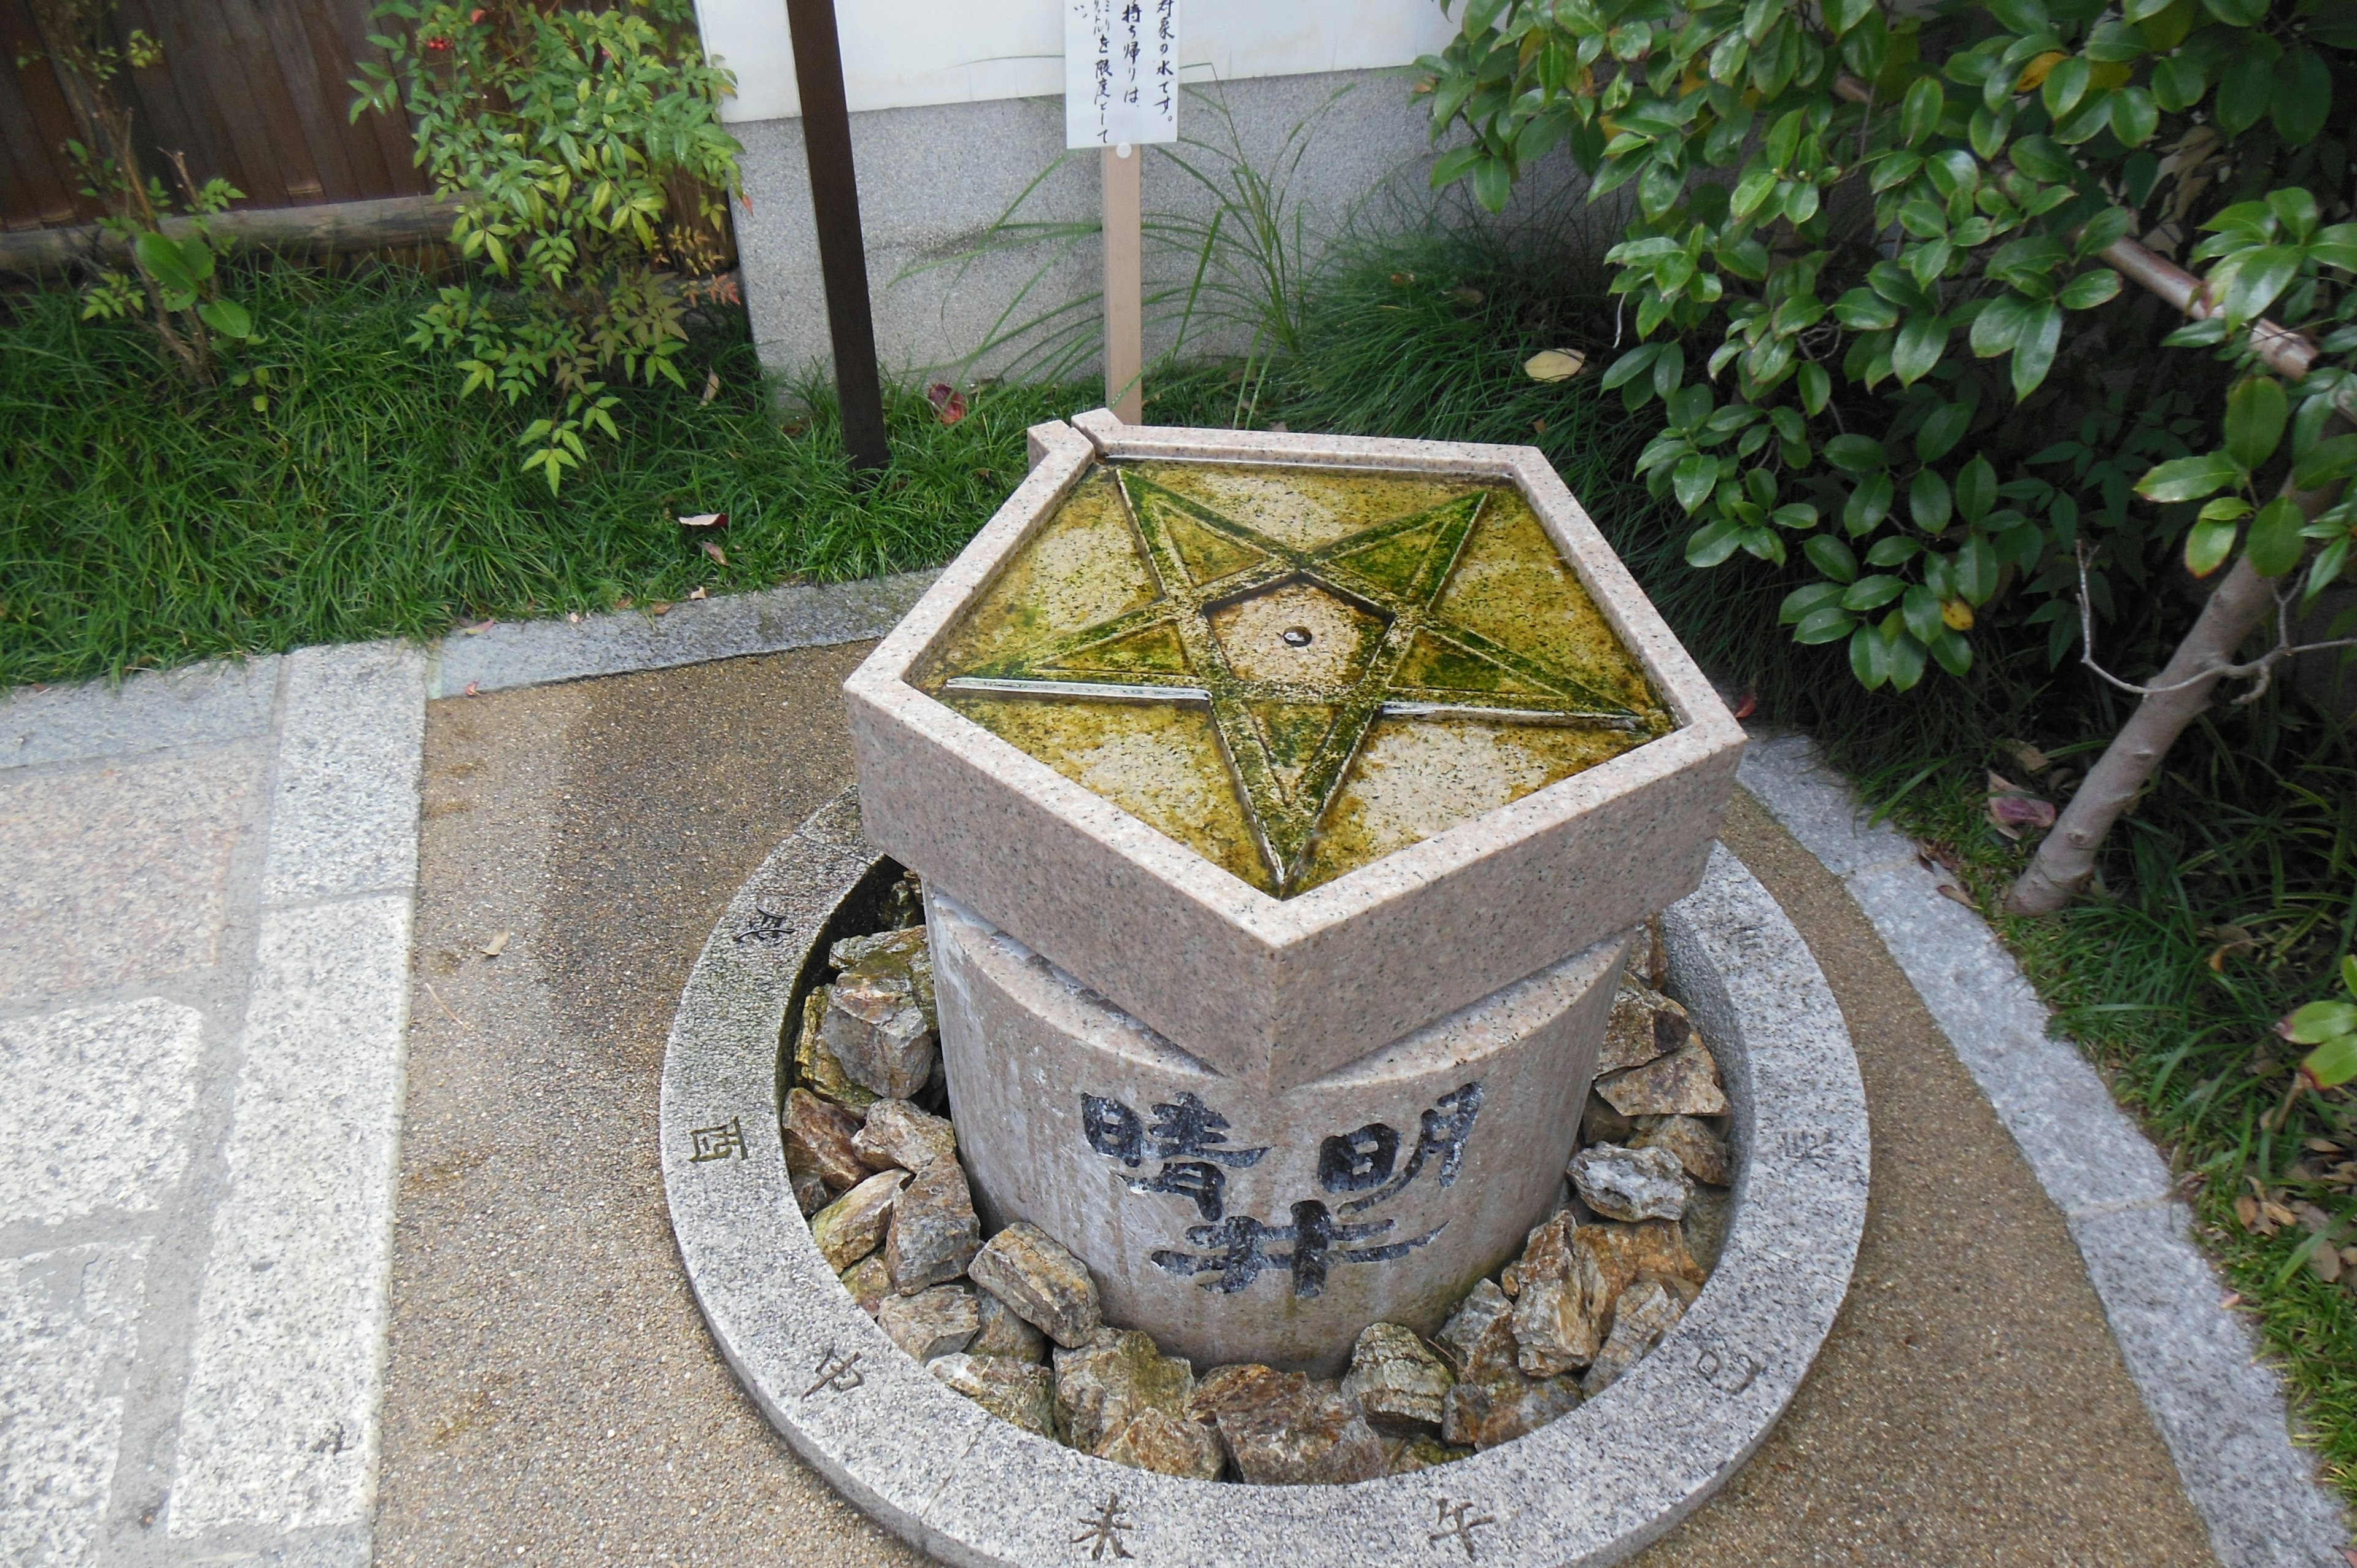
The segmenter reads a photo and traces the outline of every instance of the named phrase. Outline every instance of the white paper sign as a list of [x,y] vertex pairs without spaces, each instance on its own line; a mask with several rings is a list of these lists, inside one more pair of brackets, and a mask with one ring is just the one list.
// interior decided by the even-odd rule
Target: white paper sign
[[1064,0],[1067,147],[1175,143],[1178,81],[1178,0]]

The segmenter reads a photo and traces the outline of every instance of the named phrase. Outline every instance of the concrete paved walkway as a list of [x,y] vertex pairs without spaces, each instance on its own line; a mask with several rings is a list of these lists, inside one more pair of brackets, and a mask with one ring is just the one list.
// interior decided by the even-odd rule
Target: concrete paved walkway
[[[0,703],[0,1563],[920,1562],[835,1497],[785,1450],[716,1359],[681,1278],[653,1167],[655,1088],[669,1012],[712,918],[774,842],[850,777],[837,685],[865,650],[841,645],[514,691],[484,650],[328,650],[136,684],[97,722],[73,693]],[[1810,939],[1857,1036],[1876,1125],[1876,1195],[1852,1300],[1793,1411],[1733,1486],[1642,1560],[1659,1563],[2316,1563],[2314,1552],[2261,1556],[2194,1509],[2115,1344],[2072,1231],[1846,886],[1747,798],[1726,836]],[[668,663],[777,642],[777,628],[748,622],[711,647],[667,628],[623,657]],[[594,628],[527,652],[561,675],[600,668]],[[424,703],[426,686],[495,693]]]
[[95,710],[80,693],[17,696],[0,715],[0,1560],[9,1563],[367,1563],[408,977],[424,663],[415,651],[382,646],[316,650],[149,681]]

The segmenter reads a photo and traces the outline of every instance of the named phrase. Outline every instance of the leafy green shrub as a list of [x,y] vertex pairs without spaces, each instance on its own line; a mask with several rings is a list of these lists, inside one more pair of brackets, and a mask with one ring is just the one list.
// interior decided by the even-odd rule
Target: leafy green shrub
[[[205,222],[243,194],[218,177],[198,183],[178,153],[166,153],[178,180],[187,212],[196,220],[176,237],[162,232],[163,220],[177,210],[174,197],[159,177],[145,171],[131,110],[113,88],[123,68],[150,69],[163,62],[162,44],[142,29],[132,28],[119,46],[113,41],[113,0],[35,0],[36,16],[56,74],[95,145],[70,139],[63,148],[83,177],[82,193],[101,199],[107,210],[100,226],[128,257],[133,270],[102,269],[82,293],[84,319],[145,321],[168,362],[197,382],[212,385],[221,360],[257,341],[253,317],[246,305],[222,294]],[[232,372],[232,385],[269,384],[267,367],[249,366]],[[256,407],[267,405],[266,393],[255,393]]]
[[690,288],[678,276],[713,269],[741,148],[719,123],[717,104],[735,79],[703,57],[689,0],[638,0],[597,12],[560,8],[543,0],[485,0],[480,5],[388,0],[374,14],[409,23],[408,31],[373,38],[388,63],[362,63],[352,114],[405,107],[414,123],[418,163],[431,171],[437,192],[464,199],[450,240],[497,283],[447,286],[419,317],[414,345],[458,351],[463,395],[490,390],[513,404],[543,392],[563,399],[520,438],[554,492],[586,455],[585,436],[619,437],[606,381],[619,365],[624,380],[683,381],[673,360],[687,339],[683,316]]
[[[1846,642],[1853,671],[1867,687],[1912,688],[1932,661],[1959,676],[1972,665],[1976,628],[2045,623],[2057,662],[2078,639],[2082,573],[2095,611],[2147,587],[2179,550],[2196,574],[2216,570],[2242,540],[2255,569],[2280,576],[2322,539],[2308,585],[2318,591],[2348,568],[2357,510],[2345,502],[2309,520],[2264,491],[2289,469],[2309,489],[2357,471],[2357,441],[2326,428],[2356,383],[2357,226],[2347,221],[2357,20],[2327,0],[1951,0],[1922,15],[1871,0],[1677,5],[1665,0],[1469,0],[1458,39],[1426,63],[1436,136],[1460,124],[1470,137],[1439,159],[1435,183],[1464,179],[1495,210],[1525,165],[1562,145],[1604,196],[1634,185],[1627,237],[1609,253],[1640,341],[1605,373],[1632,409],[1660,399],[1666,424],[1639,461],[1651,484],[1696,520],[1686,558],[1707,568],[1738,553],[1806,564],[1781,615],[1803,643]],[[2104,260],[2130,234],[2173,248],[2199,234],[2219,315],[2176,330]],[[2252,357],[2246,328],[2268,309],[2323,344],[2305,375],[2287,376]],[[2216,397],[2235,383],[2220,451],[2201,456]],[[2224,371],[2186,365],[2163,345],[2218,348]],[[2141,491],[2158,514],[2130,500],[2128,478],[2158,459]]]

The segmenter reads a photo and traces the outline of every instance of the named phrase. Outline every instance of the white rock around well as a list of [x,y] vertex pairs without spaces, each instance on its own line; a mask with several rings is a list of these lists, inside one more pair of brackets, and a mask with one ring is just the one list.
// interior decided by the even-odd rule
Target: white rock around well
[[801,1455],[858,1506],[921,1549],[954,1564],[1024,1565],[1120,1560],[1155,1568],[1284,1562],[1291,1568],[1385,1568],[1457,1560],[1552,1568],[1614,1563],[1657,1537],[1711,1495],[1754,1449],[1795,1393],[1846,1294],[1866,1212],[1868,1148],[1864,1097],[1849,1041],[1824,978],[1783,913],[1731,856],[1714,851],[1700,887],[1664,915],[1673,984],[1718,1053],[1733,1107],[1735,1211],[1723,1256],[1702,1294],[1654,1351],[1598,1397],[1545,1428],[1469,1459],[1415,1474],[1333,1487],[1264,1488],[1156,1476],[1092,1458],[993,1418],[894,1348],[824,1265],[794,1204],[777,1128],[780,1028],[830,919],[899,875],[863,840],[849,794],[824,807],[780,846],[731,902],[686,986],[665,1060],[660,1133],[665,1187],[684,1265],[718,1346],[767,1414]]

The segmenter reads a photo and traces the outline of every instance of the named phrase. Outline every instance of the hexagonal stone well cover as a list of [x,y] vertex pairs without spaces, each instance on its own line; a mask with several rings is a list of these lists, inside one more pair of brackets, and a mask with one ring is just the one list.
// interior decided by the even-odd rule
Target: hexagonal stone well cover
[[846,685],[867,835],[880,848],[1218,1071],[1274,1089],[1309,1080],[1640,921],[1695,886],[1732,780],[1743,734],[1541,454],[1531,448],[1126,426],[1100,412],[1032,430],[1032,475]]
[[1148,461],[1096,464],[919,668],[917,687],[1265,892],[1288,897],[1636,746],[1670,728],[1668,714],[1513,485],[1480,479]]

